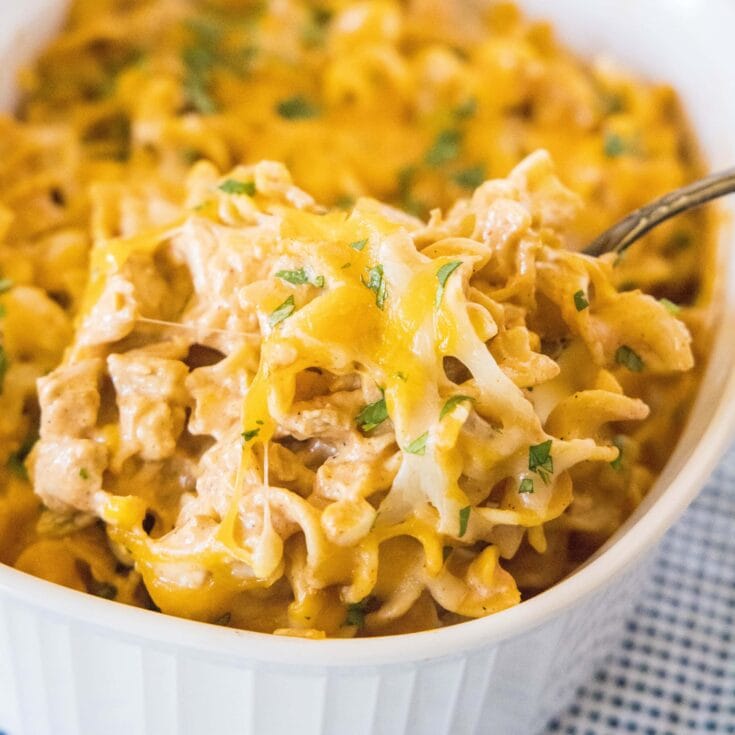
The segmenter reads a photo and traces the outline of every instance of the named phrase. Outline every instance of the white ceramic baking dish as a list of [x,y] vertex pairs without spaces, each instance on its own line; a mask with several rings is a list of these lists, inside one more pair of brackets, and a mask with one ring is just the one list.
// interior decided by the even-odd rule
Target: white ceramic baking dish
[[[730,228],[722,229],[720,265],[724,276],[725,315],[695,410],[666,470],[641,508],[598,555],[568,579],[534,599],[491,617],[436,631],[380,639],[315,641],[265,636],[171,618],[70,591],[0,566],[0,728],[12,735],[248,734],[259,735],[532,735],[563,704],[620,632],[622,619],[645,582],[647,565],[659,539],[696,495],[733,434],[735,421],[735,243]],[[730,0],[554,0],[528,0],[520,3],[529,12],[551,18],[563,39],[583,55],[610,54],[644,76],[670,81],[679,90],[712,169],[735,164],[735,95],[731,76],[735,63],[735,8]],[[64,0],[26,0],[21,4],[6,0],[0,4],[0,99],[6,107],[11,104],[13,69],[28,59],[58,23]]]

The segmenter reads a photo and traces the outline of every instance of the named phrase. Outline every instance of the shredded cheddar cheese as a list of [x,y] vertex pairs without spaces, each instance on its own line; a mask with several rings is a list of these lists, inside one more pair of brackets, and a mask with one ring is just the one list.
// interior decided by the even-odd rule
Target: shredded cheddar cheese
[[629,209],[695,176],[700,170],[672,91],[632,80],[610,66],[585,66],[556,44],[547,26],[527,23],[507,4],[367,1],[270,3],[139,0],[125,4],[75,0],[65,29],[22,80],[25,94],[16,118],[0,119],[0,300],[3,343],[0,431],[8,459],[0,481],[0,561],[79,590],[216,624],[311,638],[390,634],[437,627],[502,610],[558,581],[611,535],[643,497],[669,453],[694,393],[706,344],[711,294],[709,215],[700,211],[661,228],[618,260],[579,255],[581,245]]

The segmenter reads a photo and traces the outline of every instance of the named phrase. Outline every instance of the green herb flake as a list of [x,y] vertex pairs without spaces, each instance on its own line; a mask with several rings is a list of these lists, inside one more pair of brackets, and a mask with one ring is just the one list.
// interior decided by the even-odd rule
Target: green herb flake
[[262,420],[257,420],[255,421],[256,425],[262,426],[264,425],[264,421]]
[[387,406],[384,396],[377,401],[365,406],[356,417],[356,421],[360,429],[365,432],[370,432],[388,418]]
[[474,402],[474,398],[470,396],[457,394],[452,396],[446,401],[441,410],[439,416],[440,421],[448,414],[460,403],[466,401],[470,401]]
[[376,303],[379,309],[383,310],[387,295],[387,291],[384,276],[383,266],[379,264],[369,269],[367,280],[363,278],[362,282],[367,288],[375,293]]
[[529,478],[525,478],[519,483],[518,494],[530,494],[534,493],[534,483],[533,479]]
[[323,288],[325,281],[324,277],[321,275],[311,278],[303,267],[296,270],[283,270],[276,272],[275,276],[294,285],[299,285],[310,284],[318,288]]
[[601,94],[601,102],[604,114],[609,115],[618,114],[624,111],[625,107],[625,100],[621,94],[613,92],[606,91]]
[[406,203],[411,197],[411,191],[417,171],[417,167],[414,165],[409,165],[400,169],[397,173],[397,180],[398,192],[401,202]]
[[616,158],[632,152],[632,147],[629,141],[627,141],[620,135],[616,133],[607,133],[604,139],[603,149],[605,155],[609,158]]
[[426,451],[426,446],[429,434],[428,431],[422,434],[411,442],[405,447],[405,451],[409,453],[421,456],[424,456]]
[[0,304],[0,319],[4,318],[7,314],[7,310],[4,304]]
[[693,237],[691,233],[685,230],[678,230],[672,234],[667,243],[665,250],[665,252],[671,254],[679,252],[688,248],[693,244]]
[[344,624],[346,626],[355,626],[359,628],[363,628],[365,616],[364,602],[352,603],[347,606],[347,612]]
[[462,261],[457,260],[446,263],[439,268],[436,274],[437,279],[439,283],[435,298],[435,308],[438,308],[441,302],[447,281],[453,272],[462,265]]
[[471,506],[467,506],[459,510],[459,530],[458,537],[462,537],[465,535],[468,525],[470,515],[471,511]]
[[341,195],[334,200],[334,206],[340,209],[350,209],[354,206],[355,202],[355,197],[348,195]]
[[9,359],[3,345],[0,345],[0,394],[2,394],[4,386],[5,377],[10,364]]
[[362,251],[369,240],[367,238],[361,240],[355,241],[349,244],[349,247],[357,251]]
[[256,186],[253,181],[245,182],[238,181],[234,179],[228,179],[217,187],[223,192],[228,194],[241,195],[245,194],[252,197],[256,192]]
[[670,314],[675,315],[681,313],[681,307],[673,302],[666,298],[660,298],[659,302]]
[[548,484],[550,477],[553,473],[553,459],[551,455],[552,440],[550,439],[537,445],[533,445],[529,447],[529,456],[528,469],[538,474],[545,483]]
[[407,375],[403,372],[399,371],[395,373],[395,376],[401,380],[401,381],[406,382],[408,378],[407,379]]
[[618,449],[618,455],[614,461],[610,462],[610,465],[615,471],[620,472],[623,467],[623,462],[624,448],[623,437],[619,435],[614,437],[613,442],[614,446]]
[[577,311],[580,312],[588,308],[589,307],[589,303],[582,290],[578,290],[573,296],[575,306]]
[[84,480],[88,480],[90,476],[88,470],[83,467],[79,469],[79,474],[80,478]]
[[435,139],[432,145],[426,153],[423,161],[430,167],[437,168],[456,159],[460,152],[462,137],[461,131],[454,129],[448,129],[440,132]]
[[7,462],[7,466],[9,470],[19,477],[26,480],[28,479],[28,474],[24,462],[34,445],[38,439],[38,434],[34,431],[27,435],[18,449],[9,455]]
[[473,190],[480,186],[485,180],[485,167],[481,164],[455,172],[452,178],[455,183],[464,189]]
[[320,113],[319,108],[303,95],[296,95],[280,101],[276,106],[277,113],[284,119],[292,120],[307,119],[317,117]]
[[241,435],[244,442],[246,443],[250,441],[259,435],[260,428],[255,428],[257,429],[247,430],[242,432]]
[[211,73],[215,60],[212,50],[204,46],[191,46],[183,50],[182,57],[186,71],[183,83],[183,87],[190,104],[198,112],[205,115],[209,115],[217,112],[218,106],[210,93]]
[[349,268],[352,264],[349,262],[345,263],[341,266],[342,271],[343,270]]
[[290,316],[295,311],[295,303],[293,295],[291,295],[270,314],[268,319],[269,325],[272,328]]
[[302,29],[301,38],[304,44],[308,47],[319,47],[324,45],[328,29],[328,25],[332,18],[332,12],[324,8],[315,8],[311,10],[311,16],[309,20]]
[[617,363],[624,366],[632,372],[641,372],[645,366],[643,359],[630,347],[626,345],[622,345],[616,350],[615,357],[616,364]]
[[465,120],[474,116],[477,110],[477,99],[474,97],[470,97],[459,105],[453,109],[454,117],[458,120]]
[[0,278],[0,294],[6,293],[8,291],[14,286],[14,282],[7,278]]

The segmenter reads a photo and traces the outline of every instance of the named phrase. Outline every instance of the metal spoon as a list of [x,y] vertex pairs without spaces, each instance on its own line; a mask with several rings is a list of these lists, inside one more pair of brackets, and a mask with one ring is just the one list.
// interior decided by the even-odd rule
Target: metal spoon
[[634,211],[604,232],[586,247],[583,252],[590,255],[596,256],[609,252],[621,253],[637,240],[658,224],[684,211],[701,205],[713,199],[735,192],[735,168],[730,168],[701,179],[693,183],[675,190]]

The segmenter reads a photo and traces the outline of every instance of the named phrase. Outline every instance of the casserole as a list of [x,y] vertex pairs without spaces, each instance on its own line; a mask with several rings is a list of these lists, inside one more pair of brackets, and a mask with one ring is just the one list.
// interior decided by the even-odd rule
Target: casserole
[[[14,732],[285,732],[297,729],[307,732],[476,732],[529,733],[541,726],[615,636],[624,613],[645,579],[645,562],[655,542],[693,498],[731,434],[733,423],[733,347],[731,339],[735,276],[727,231],[722,229],[720,262],[725,310],[702,389],[682,440],[652,492],[616,536],[584,567],[559,585],[516,608],[488,618],[437,631],[369,641],[310,641],[272,638],[172,619],[91,599],[4,568],[0,569],[0,722]],[[614,9],[610,2],[589,7],[568,1],[557,5],[550,17],[565,39],[583,53],[605,48],[640,73],[670,81],[681,94],[712,169],[732,163],[734,142],[729,131],[735,118],[735,100],[721,100],[718,91],[725,88],[729,53],[723,32],[733,11],[718,4],[705,20],[693,5]],[[18,43],[28,50],[53,26],[58,3],[39,3],[9,12],[5,33],[15,24],[21,36],[8,35],[8,58],[23,61],[14,51]],[[684,70],[676,64],[692,23],[701,24],[702,50]],[[550,13],[540,2],[527,4],[526,10]],[[646,42],[654,32],[661,41],[652,47]]]

